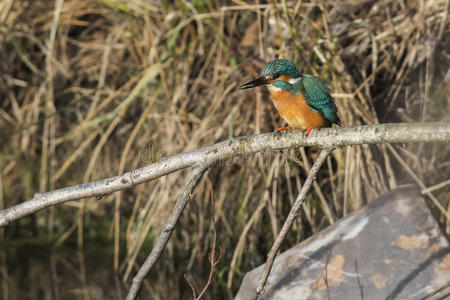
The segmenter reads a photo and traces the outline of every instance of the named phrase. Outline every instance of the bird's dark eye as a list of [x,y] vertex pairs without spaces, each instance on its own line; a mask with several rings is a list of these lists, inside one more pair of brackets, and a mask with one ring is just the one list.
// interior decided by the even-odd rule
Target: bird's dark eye
[[282,75],[278,73],[276,73],[272,75],[272,79],[276,79],[280,77]]

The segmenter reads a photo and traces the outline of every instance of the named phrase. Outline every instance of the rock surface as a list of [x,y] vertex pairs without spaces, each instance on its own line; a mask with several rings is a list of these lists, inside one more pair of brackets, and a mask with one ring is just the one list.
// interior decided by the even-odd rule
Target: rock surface
[[[450,252],[449,243],[430,212],[417,188],[408,186],[391,191],[362,209],[343,219],[278,256],[276,259],[264,293],[259,299],[415,299],[442,299],[450,294]],[[260,266],[246,274],[236,298],[240,300],[248,299],[254,290],[263,266]]]

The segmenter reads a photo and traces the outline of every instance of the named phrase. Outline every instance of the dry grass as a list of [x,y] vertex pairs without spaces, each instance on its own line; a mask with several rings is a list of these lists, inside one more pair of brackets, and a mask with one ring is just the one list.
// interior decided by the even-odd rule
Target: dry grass
[[[239,84],[257,75],[265,63],[276,55],[293,60],[302,72],[321,76],[331,84],[343,124],[449,120],[448,99],[450,82],[448,0],[400,1],[283,1],[279,4],[247,4],[242,1],[176,1],[112,0],[20,1],[4,0],[0,5],[0,98],[0,206],[8,207],[30,198],[33,193],[111,176],[153,162],[162,156],[212,144],[230,137],[272,131],[282,123],[269,101],[266,90],[236,91]],[[185,181],[187,170],[148,183],[128,191],[67,204],[44,211],[0,231],[1,244],[11,246],[1,250],[3,293],[9,293],[10,299],[21,298],[20,287],[33,291],[32,299],[51,292],[56,300],[68,294],[75,298],[123,297],[124,288],[151,247]],[[192,292],[183,275],[188,273],[194,287],[201,289],[208,278],[210,265],[208,255],[213,238],[209,197],[214,193],[217,242],[223,253],[207,297],[214,298],[235,294],[244,273],[263,262],[273,240],[317,153],[317,149],[294,149],[285,152],[261,154],[224,163],[213,168],[201,182],[159,265],[142,291],[156,299],[186,299]],[[349,147],[336,151],[323,169],[303,212],[284,245],[286,249],[374,199],[382,193],[404,183],[419,181],[422,188],[434,186],[448,179],[450,172],[450,153],[448,145],[418,145],[368,146]],[[32,264],[34,252],[25,251],[34,242],[42,249],[47,240],[54,254],[49,265]],[[439,202],[444,210],[450,211],[449,181],[428,194],[428,199]],[[89,249],[108,259],[104,270],[99,268],[94,255],[82,252],[72,256],[70,247]],[[450,223],[430,201],[441,223],[450,233]],[[53,283],[32,288],[32,283],[46,275]],[[56,284],[75,274],[77,278],[60,285]],[[26,260],[32,265],[20,268],[17,264]],[[17,249],[24,256],[14,257]],[[118,277],[111,276],[116,269]]]

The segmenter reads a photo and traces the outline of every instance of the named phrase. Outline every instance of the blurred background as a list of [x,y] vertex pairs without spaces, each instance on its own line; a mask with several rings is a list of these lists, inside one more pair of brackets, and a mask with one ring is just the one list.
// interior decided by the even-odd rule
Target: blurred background
[[[264,64],[277,56],[292,60],[301,72],[322,77],[328,82],[345,126],[376,123],[449,121],[450,45],[448,19],[449,0],[353,1],[218,1],[87,0],[25,1],[3,0],[0,6],[0,208],[9,207],[32,198],[33,194],[113,176],[151,163],[165,156],[206,146],[233,137],[273,131],[283,125],[264,88],[241,91],[239,85],[258,76]],[[123,299],[131,280],[148,254],[184,185],[189,169],[123,191],[102,197],[70,202],[43,210],[0,229],[0,294],[3,299]],[[220,163],[208,171],[199,184],[163,255],[146,281],[141,293],[142,299],[188,299],[193,296],[188,280],[199,291],[206,285],[211,267],[209,259],[213,244],[213,215],[217,232],[215,273],[204,299],[225,299],[235,294],[245,273],[263,262],[319,150],[315,148],[302,148],[270,153],[261,153]],[[406,183],[416,183],[422,190],[448,180],[450,172],[450,148],[448,144],[403,144],[345,147],[334,152],[322,169],[302,211],[282,247],[283,251],[365,205],[386,191]],[[450,222],[443,213],[450,213],[450,185],[442,185],[426,195],[428,203],[441,225],[449,234]]]

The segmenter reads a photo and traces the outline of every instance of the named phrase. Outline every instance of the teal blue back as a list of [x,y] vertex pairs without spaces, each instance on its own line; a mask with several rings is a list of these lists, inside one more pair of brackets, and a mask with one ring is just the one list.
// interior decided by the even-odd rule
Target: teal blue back
[[295,95],[301,92],[308,104],[313,110],[319,113],[332,123],[340,124],[340,120],[337,114],[337,107],[336,107],[333,99],[330,94],[326,83],[323,79],[316,77],[310,75],[302,74],[302,79],[295,83],[293,87],[293,94]]

